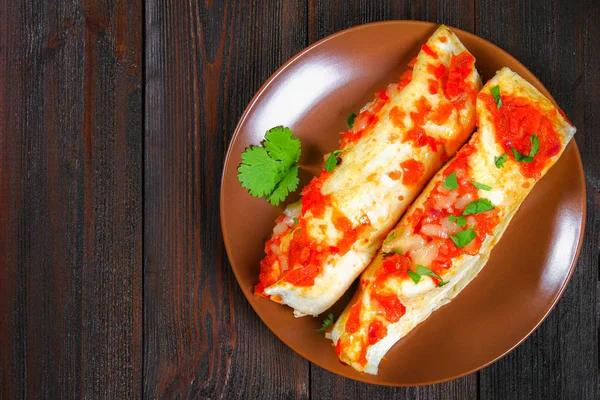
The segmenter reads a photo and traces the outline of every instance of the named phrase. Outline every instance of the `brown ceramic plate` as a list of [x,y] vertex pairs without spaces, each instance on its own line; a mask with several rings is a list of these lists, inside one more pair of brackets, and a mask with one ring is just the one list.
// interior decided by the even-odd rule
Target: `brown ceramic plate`
[[[329,371],[357,380],[386,385],[420,385],[452,379],[477,370],[500,358],[524,340],[542,321],[560,297],[575,267],[584,228],[585,190],[582,165],[575,141],[568,146],[561,159],[537,185],[520,209],[482,272],[456,299],[436,312],[393,347],[382,362],[377,376],[359,373],[338,361],[332,342],[313,330],[320,326],[322,319],[307,317],[295,319],[290,308],[253,296],[253,287],[257,282],[264,243],[270,236],[275,220],[285,207],[272,207],[264,200],[251,197],[238,183],[237,170],[244,148],[261,141],[266,130],[277,125],[289,126],[302,141],[301,188],[320,170],[323,154],[337,148],[340,132],[346,129],[346,117],[352,111],[357,111],[372,98],[375,91],[396,80],[436,28],[437,24],[411,21],[392,21],[359,26],[333,35],[314,44],[287,62],[266,82],[251,101],[238,124],[226,158],[221,191],[221,221],[225,244],[234,273],[246,297],[259,316],[276,335],[299,354]],[[454,28],[459,38],[475,57],[484,82],[502,67],[508,66],[530,82],[550,98],[549,93],[529,70],[500,48],[472,34]],[[348,293],[332,308],[337,317],[352,293]],[[295,194],[286,199],[291,202],[299,197]]]

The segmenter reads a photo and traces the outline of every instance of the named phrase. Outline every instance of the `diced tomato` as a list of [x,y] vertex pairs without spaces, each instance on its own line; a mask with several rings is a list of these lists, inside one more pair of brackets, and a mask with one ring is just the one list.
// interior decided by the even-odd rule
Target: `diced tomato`
[[468,98],[474,99],[477,91],[473,83],[468,81],[468,77],[472,73],[475,59],[467,50],[457,55],[452,56],[451,62],[445,89],[446,97],[453,103],[455,107],[459,109],[463,108]]
[[380,294],[375,292],[371,294],[371,298],[377,301],[379,306],[379,310],[385,317],[389,322],[394,323],[396,322],[405,314],[406,310],[405,306],[403,305],[395,294]]
[[425,171],[425,167],[423,163],[419,161],[412,159],[404,161],[400,164],[403,172],[403,176],[402,180],[403,184],[408,185],[413,185],[417,183]]
[[405,126],[404,122],[405,114],[400,108],[396,106],[391,109],[389,114],[390,118],[391,121],[393,125],[399,128],[404,128]]
[[409,62],[408,67],[411,69],[413,69],[416,64],[416,63],[418,59],[418,57],[415,57]]
[[398,91],[402,90],[405,86],[409,84],[412,79],[412,70],[407,70],[402,75],[398,84]]
[[444,124],[448,119],[452,113],[454,109],[453,105],[450,103],[444,102],[446,103],[441,103],[439,107],[434,111],[430,113],[429,118],[432,122],[440,126]]
[[375,93],[375,97],[380,99],[384,101],[387,101],[389,98],[387,94],[387,89],[383,89]]
[[314,281],[316,277],[320,271],[318,266],[313,264],[308,265],[303,267],[293,269],[285,274],[283,280],[297,286],[310,286],[314,285]]
[[380,321],[377,320],[370,323],[368,330],[368,341],[369,345],[373,345],[382,339],[387,335],[387,327]]
[[302,191],[302,213],[303,215],[310,210],[314,216],[319,218],[322,217],[325,210],[325,206],[330,203],[330,195],[322,195],[321,189],[324,182],[330,174],[323,170],[320,177],[313,178],[310,182]]
[[345,327],[346,332],[351,333],[355,333],[360,327],[360,323],[361,303],[359,299],[351,308],[350,311],[349,316],[346,322]]
[[422,45],[422,50],[427,54],[436,59],[438,58],[438,54],[433,51],[427,44],[423,44],[425,45]]
[[429,79],[428,82],[429,93],[433,95],[438,93],[438,82],[437,80]]

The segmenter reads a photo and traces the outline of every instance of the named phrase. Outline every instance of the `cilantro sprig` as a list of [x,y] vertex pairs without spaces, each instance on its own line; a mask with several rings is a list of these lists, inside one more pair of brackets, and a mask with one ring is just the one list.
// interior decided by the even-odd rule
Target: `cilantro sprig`
[[476,236],[476,234],[473,229],[473,225],[466,230],[457,232],[456,235],[451,235],[450,237],[452,241],[453,241],[457,248],[462,248],[466,246],[474,240]]
[[496,86],[490,89],[490,91],[493,97],[498,109],[502,106],[502,101],[500,93],[500,89],[499,85]]
[[480,199],[473,201],[467,205],[462,215],[466,216],[469,215],[477,214],[494,209],[495,207],[490,200],[484,198],[480,198]]
[[353,112],[352,112],[348,115],[347,120],[347,124],[349,128],[352,128],[354,124],[355,120],[355,119],[357,116],[357,114]]
[[458,188],[458,184],[456,174],[455,172],[451,172],[445,179],[442,186],[446,189],[456,189]]
[[442,286],[446,284],[441,277],[430,269],[423,266],[417,263],[415,271],[409,270],[407,271],[408,275],[411,279],[416,284],[421,280],[421,276],[425,275],[428,276],[433,277],[439,280],[439,286]]
[[529,163],[534,161],[534,156],[538,153],[540,144],[539,139],[536,134],[532,134],[530,138],[531,147],[530,152],[528,156],[522,154],[513,147],[512,152],[515,158],[518,162],[525,163]]
[[482,190],[489,191],[493,188],[492,187],[487,185],[483,184],[473,181],[469,181],[469,183],[470,183],[478,189]]
[[338,163],[339,162],[338,157],[338,155],[344,152],[346,150],[334,150],[329,156],[326,161],[324,165],[324,169],[328,172],[332,172],[335,167]]
[[505,153],[499,157],[495,156],[494,159],[495,164],[498,169],[499,169],[503,168],[504,164],[507,160],[508,158],[508,154]]
[[243,187],[247,189],[253,197],[263,197],[270,203],[275,206],[282,202],[290,192],[296,191],[299,181],[298,174],[299,168],[297,164],[301,153],[301,145],[300,140],[292,135],[292,130],[286,127],[278,126],[267,131],[261,146],[249,146],[242,154],[242,162],[238,168],[238,179]]
[[391,256],[395,254],[401,255],[402,256],[403,254],[401,250],[397,248],[393,248],[388,252],[383,252],[382,254],[384,258],[387,257]]
[[394,231],[385,239],[383,243],[386,244],[390,242],[397,236],[397,232],[395,231]]
[[330,312],[325,320],[323,320],[322,325],[320,328],[314,330],[317,332],[325,332],[333,322],[334,317],[335,316],[331,313]]
[[457,216],[452,215],[448,216],[449,221],[456,223],[459,227],[463,227],[466,226],[466,217],[462,216]]

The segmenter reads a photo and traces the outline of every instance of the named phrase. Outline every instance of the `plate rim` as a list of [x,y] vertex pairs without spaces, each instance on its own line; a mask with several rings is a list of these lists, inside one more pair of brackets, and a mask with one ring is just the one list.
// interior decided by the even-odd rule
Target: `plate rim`
[[387,20],[362,24],[341,30],[325,37],[311,44],[290,58],[266,79],[254,95],[244,110],[229,141],[227,151],[224,159],[219,192],[220,200],[220,222],[222,237],[225,247],[228,260],[239,287],[257,316],[281,342],[307,361],[320,367],[333,374],[355,381],[376,385],[395,387],[412,387],[429,385],[446,382],[466,376],[483,369],[503,358],[530,337],[545,320],[555,307],[562,296],[572,277],[579,259],[585,233],[587,210],[587,191],[583,166],[579,150],[574,137],[568,146],[573,146],[575,151],[579,182],[583,190],[579,200],[581,205],[581,224],[575,252],[564,282],[554,296],[550,305],[538,322],[519,340],[504,352],[496,357],[481,365],[459,374],[435,380],[426,380],[413,384],[390,382],[376,382],[367,378],[371,376],[363,373],[358,377],[337,371],[333,371],[326,367],[313,361],[305,353],[286,341],[276,333],[269,322],[262,318],[250,299],[253,294],[246,293],[242,286],[237,272],[230,257],[231,252],[224,218],[224,197],[225,187],[224,182],[232,154],[232,144],[236,141],[247,118],[255,105],[270,85],[286,70],[293,65],[307,53],[329,41],[343,35],[356,31],[382,25],[418,25],[433,28],[445,25],[453,31],[469,36],[474,40],[480,41],[492,46],[504,56],[512,59],[533,76],[534,82],[529,82],[545,89],[548,99],[558,108],[556,101],[535,74],[531,71],[515,57],[497,45],[473,33],[445,24],[427,21],[413,20]]

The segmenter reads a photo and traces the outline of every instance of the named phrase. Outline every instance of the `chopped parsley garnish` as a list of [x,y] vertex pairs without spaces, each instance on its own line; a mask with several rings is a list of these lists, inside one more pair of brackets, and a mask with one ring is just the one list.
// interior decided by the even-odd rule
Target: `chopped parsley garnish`
[[502,103],[502,101],[500,93],[500,88],[497,84],[497,86],[493,87],[490,91],[493,97],[498,109],[501,107]]
[[483,198],[471,202],[468,204],[463,213],[464,216],[469,215],[477,214],[494,209],[495,207],[490,200]]
[[512,148],[513,155],[518,162],[525,163],[533,162],[535,156],[539,150],[540,143],[538,136],[534,134],[530,137],[531,147],[530,152],[528,156],[522,154],[514,148]]
[[325,320],[323,320],[321,328],[314,330],[317,332],[325,332],[333,322],[334,317],[335,316],[331,313],[330,312]]
[[409,276],[413,281],[416,284],[420,281],[421,277],[420,275],[415,272],[408,270],[407,272]]
[[451,239],[458,248],[462,248],[466,246],[476,237],[476,233],[473,230],[473,226],[472,226],[466,230],[457,232],[456,235],[451,235],[450,237]]
[[466,226],[466,217],[462,216],[457,216],[451,215],[447,217],[451,222],[455,222],[459,227],[462,227]]
[[403,255],[403,254],[398,248],[394,248],[388,252],[383,252],[382,254],[384,258],[395,254]]
[[358,115],[353,112],[352,112],[348,115],[347,120],[347,124],[349,128],[352,128],[354,124],[356,116]]
[[388,238],[385,239],[383,243],[386,244],[390,242],[397,236],[397,232],[395,231],[391,233]]
[[253,197],[263,197],[273,205],[277,205],[285,199],[290,192],[295,191],[299,183],[298,174],[299,168],[297,164],[301,153],[301,144],[299,139],[293,136],[291,129],[280,126],[267,131],[261,146],[251,146],[245,149],[241,156],[242,162],[238,168],[238,179],[243,187],[247,189]]
[[494,158],[495,164],[498,169],[501,169],[508,158],[508,153],[507,155],[506,153],[499,157],[495,156]]
[[443,183],[443,188],[448,189],[457,189],[458,187],[457,179],[456,177],[456,173],[452,171],[446,178]]
[[338,159],[337,156],[341,153],[345,151],[346,150],[334,150],[327,159],[324,165],[324,169],[328,172],[332,172],[335,167],[338,163]]
[[488,191],[492,189],[492,187],[487,185],[483,184],[473,181],[469,181],[472,185],[481,190],[483,190]]

